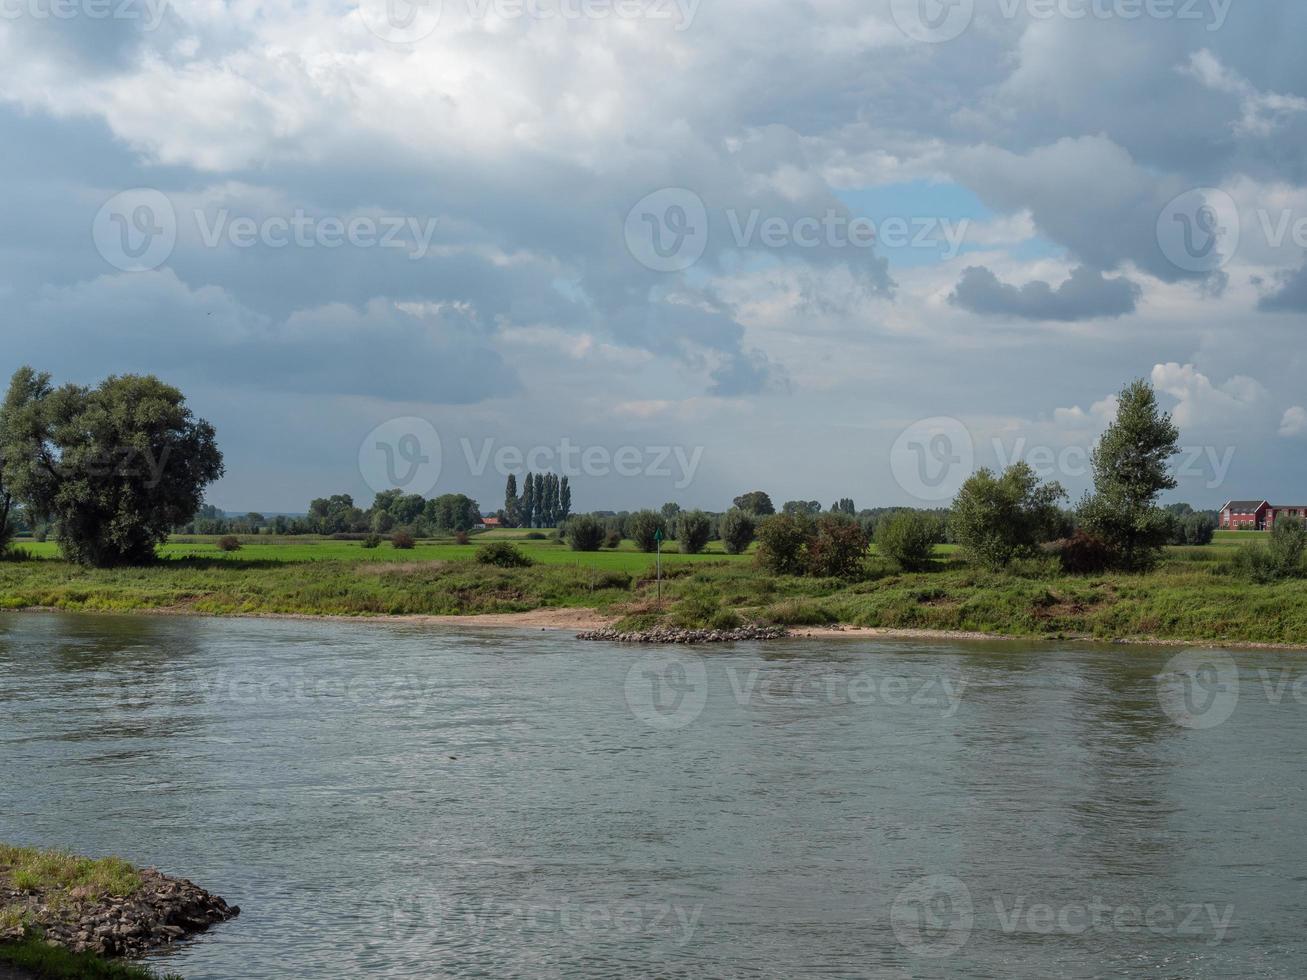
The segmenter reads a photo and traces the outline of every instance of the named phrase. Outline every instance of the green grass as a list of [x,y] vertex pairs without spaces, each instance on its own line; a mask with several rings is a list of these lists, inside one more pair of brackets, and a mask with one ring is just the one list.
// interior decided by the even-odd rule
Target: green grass
[[593,607],[609,613],[632,629],[655,625],[723,625],[740,621],[802,625],[838,622],[855,625],[982,632],[1018,636],[1089,636],[1102,638],[1307,644],[1307,582],[1259,586],[1227,575],[1225,566],[1241,547],[1261,546],[1265,536],[1229,531],[1208,547],[1169,548],[1163,565],[1147,575],[1064,576],[1039,563],[997,574],[962,565],[948,546],[937,549],[940,569],[928,573],[902,574],[872,552],[864,579],[854,582],[771,576],[758,570],[750,556],[665,554],[662,604],[654,603],[653,558],[625,542],[619,550],[579,554],[556,542],[523,540],[521,531],[497,531],[475,537],[474,542],[510,538],[537,563],[529,569],[500,569],[473,562],[477,547],[427,540],[412,550],[363,549],[357,541],[257,537],[236,553],[218,552],[213,539],[179,539],[164,546],[162,561],[149,567],[101,570],[79,568],[56,559],[0,563],[0,607],[109,611],[155,610],[215,614],[269,613],[361,616],[522,612],[545,607]]
[[[53,980],[159,980],[158,975],[148,969],[125,963],[107,960],[89,953],[72,953],[59,947],[51,946],[36,938],[30,938],[17,942],[0,944],[0,962],[28,972],[33,976]],[[183,980],[177,974],[168,974],[162,980]]]
[[135,868],[121,859],[112,857],[95,860],[60,851],[46,851],[0,844],[0,876],[8,876],[14,888],[27,892],[76,892],[78,897],[91,901],[105,895],[124,898],[141,889],[142,881]]

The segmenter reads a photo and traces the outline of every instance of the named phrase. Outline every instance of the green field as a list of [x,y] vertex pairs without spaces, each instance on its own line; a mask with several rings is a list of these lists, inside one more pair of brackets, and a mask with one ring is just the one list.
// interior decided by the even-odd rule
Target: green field
[[[469,545],[459,545],[451,538],[421,540],[410,550],[397,550],[387,541],[373,549],[364,548],[361,541],[336,540],[314,536],[284,536],[253,535],[239,536],[242,546],[237,552],[225,552],[218,549],[218,536],[178,536],[157,550],[161,558],[221,560],[243,564],[293,564],[318,561],[371,562],[404,562],[473,559],[478,545],[497,540],[511,540],[542,564],[580,564],[587,567],[641,571],[655,560],[653,555],[639,551],[631,541],[624,541],[619,549],[587,553],[573,552],[566,544],[554,540],[551,531],[547,540],[529,540],[523,530],[495,530],[472,535]],[[674,543],[664,548],[663,557],[667,561],[741,560],[742,556],[726,556],[718,542],[713,542],[702,555],[682,555],[676,552]],[[15,546],[37,558],[59,559],[59,547],[54,541],[38,542],[19,538]]]
[[[163,560],[145,568],[87,569],[61,561],[53,544],[19,543],[40,558],[0,563],[0,607],[109,611],[158,611],[212,614],[296,614],[361,616],[522,612],[547,607],[588,607],[606,611],[632,629],[658,624],[724,626],[745,621],[803,626],[823,623],[980,632],[1019,636],[1090,636],[1100,638],[1307,644],[1307,581],[1257,585],[1230,575],[1224,565],[1241,547],[1262,546],[1266,536],[1234,532],[1205,547],[1171,547],[1159,569],[1144,575],[1067,576],[1051,570],[1047,562],[1031,561],[1001,573],[963,565],[946,545],[937,549],[938,570],[904,574],[872,552],[863,578],[853,581],[773,576],[758,569],[750,556],[664,554],[661,604],[655,601],[654,558],[625,541],[619,550],[579,554],[552,540],[525,540],[524,532],[498,531],[476,536],[470,546],[442,540],[421,542],[413,550],[364,549],[359,542],[324,539],[253,537],[238,552],[219,552],[215,539],[181,538],[161,548]],[[537,563],[529,568],[500,569],[473,562],[478,543],[512,537]]]

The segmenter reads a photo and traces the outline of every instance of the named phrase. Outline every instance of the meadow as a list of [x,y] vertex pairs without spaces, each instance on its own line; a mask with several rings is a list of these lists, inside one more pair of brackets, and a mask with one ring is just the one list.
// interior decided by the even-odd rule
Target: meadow
[[[1050,637],[1079,636],[1103,639],[1307,644],[1307,581],[1257,585],[1230,575],[1224,566],[1240,548],[1262,546],[1264,535],[1227,531],[1207,546],[1169,548],[1161,565],[1149,574],[1064,575],[1038,559],[998,573],[962,564],[951,545],[938,547],[936,571],[904,574],[872,550],[863,576],[855,581],[771,575],[757,568],[751,555],[726,556],[717,542],[703,555],[679,555],[672,546],[663,556],[661,602],[653,557],[625,540],[618,549],[580,554],[552,538],[529,540],[523,530],[476,534],[469,545],[442,539],[421,541],[411,550],[321,538],[253,536],[234,552],[220,551],[215,538],[179,537],[160,549],[160,562],[143,568],[87,569],[61,561],[53,543],[19,542],[31,560],[0,562],[0,609],[45,608],[96,611],[151,611],[225,615],[290,614],[364,616],[504,613],[566,607],[596,608],[632,630],[660,625],[724,627],[745,622],[803,626],[835,624]],[[473,561],[480,543],[510,539],[536,563],[528,568],[498,568]]]

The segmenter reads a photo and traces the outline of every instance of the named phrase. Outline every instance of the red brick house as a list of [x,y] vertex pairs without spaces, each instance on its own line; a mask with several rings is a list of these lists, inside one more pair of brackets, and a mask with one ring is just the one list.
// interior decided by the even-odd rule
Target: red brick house
[[1272,505],[1267,500],[1253,501],[1243,501],[1231,500],[1221,509],[1219,525],[1221,529],[1244,530],[1269,530],[1273,528],[1276,520],[1283,517],[1294,517],[1307,521],[1307,506],[1293,505],[1288,506]]

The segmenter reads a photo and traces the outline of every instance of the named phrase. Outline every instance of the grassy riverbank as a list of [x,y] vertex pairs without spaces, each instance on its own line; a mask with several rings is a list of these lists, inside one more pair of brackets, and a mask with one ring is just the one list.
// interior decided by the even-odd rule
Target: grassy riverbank
[[157,980],[157,975],[150,970],[84,952],[74,952],[46,943],[40,914],[34,912],[32,896],[39,896],[39,906],[50,915],[71,914],[75,909],[93,907],[108,897],[126,898],[139,892],[143,883],[139,871],[117,857],[94,860],[60,852],[0,845],[0,963],[16,969],[22,976],[75,980]]
[[501,569],[472,562],[477,546],[425,541],[412,551],[362,548],[357,542],[287,540],[250,543],[235,553],[221,554],[211,542],[195,539],[169,543],[159,564],[141,568],[90,571],[53,558],[0,563],[0,607],[102,611],[158,611],[212,614],[401,615],[455,615],[522,612],[544,608],[595,608],[633,630],[657,625],[726,626],[746,622],[789,625],[843,624],[876,627],[977,632],[1016,636],[1090,636],[1103,639],[1307,644],[1307,582],[1256,585],[1228,574],[1223,567],[1238,548],[1261,546],[1260,536],[1231,534],[1206,547],[1170,549],[1162,566],[1146,575],[1067,576],[1053,572],[1042,562],[998,574],[961,565],[942,547],[937,571],[907,575],[872,553],[860,581],[781,577],[759,572],[749,556],[664,556],[662,602],[658,603],[652,557],[624,544],[621,550],[582,554],[546,539],[517,541],[537,564],[528,568]]

